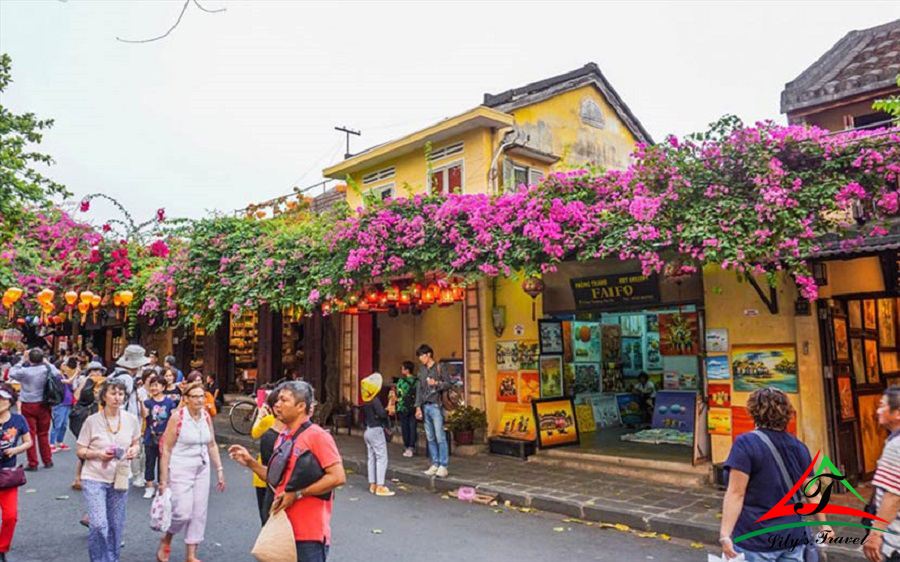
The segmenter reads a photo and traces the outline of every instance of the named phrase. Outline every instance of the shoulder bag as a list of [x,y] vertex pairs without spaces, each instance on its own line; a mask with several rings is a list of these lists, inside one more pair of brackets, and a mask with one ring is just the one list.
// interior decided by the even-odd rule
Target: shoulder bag
[[[789,491],[794,485],[787,470],[782,456],[769,437],[759,430],[752,431],[766,446],[770,451],[781,474],[784,486],[785,485]],[[817,562],[824,561],[824,556],[819,550],[815,543],[815,536],[807,526],[806,533],[809,543],[803,546],[803,558],[804,562]],[[793,498],[795,502],[804,503],[804,498],[799,488]]]
[[21,465],[11,468],[6,468],[0,469],[0,489],[19,487],[26,484],[26,479],[24,467]]
[[65,398],[65,388],[61,380],[53,374],[51,369],[49,366],[45,366],[47,379],[46,380],[44,390],[44,399],[43,403],[50,406],[54,406],[62,403]]

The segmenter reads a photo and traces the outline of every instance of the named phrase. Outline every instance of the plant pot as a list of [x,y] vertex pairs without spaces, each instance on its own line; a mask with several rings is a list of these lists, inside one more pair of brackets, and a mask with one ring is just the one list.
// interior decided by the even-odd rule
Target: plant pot
[[469,445],[473,444],[474,440],[474,431],[469,430],[467,431],[462,431],[454,432],[454,437],[458,445]]

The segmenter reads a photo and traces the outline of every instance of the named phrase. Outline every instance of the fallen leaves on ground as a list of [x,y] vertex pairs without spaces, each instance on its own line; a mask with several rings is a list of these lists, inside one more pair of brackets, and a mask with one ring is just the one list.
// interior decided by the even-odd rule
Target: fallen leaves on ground
[[372,534],[381,534],[384,532],[380,529],[372,529]]

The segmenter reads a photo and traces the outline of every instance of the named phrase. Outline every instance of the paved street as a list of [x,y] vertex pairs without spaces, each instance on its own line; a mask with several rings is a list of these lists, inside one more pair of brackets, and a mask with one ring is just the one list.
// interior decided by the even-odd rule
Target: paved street
[[[376,561],[407,560],[416,553],[427,553],[428,560],[464,560],[468,562],[506,560],[528,561],[567,560],[630,561],[643,560],[686,561],[705,560],[706,554],[684,542],[639,537],[626,532],[566,522],[563,517],[544,513],[523,513],[508,509],[471,505],[408,485],[393,498],[377,498],[367,493],[364,478],[352,473],[345,488],[338,493],[334,513],[334,541],[330,561]],[[77,523],[81,513],[81,496],[69,488],[74,470],[74,451],[54,455],[55,468],[28,474],[29,483],[21,489],[19,522],[10,559],[19,562],[58,560],[87,560],[86,529]],[[212,492],[206,542],[199,553],[204,561],[252,561],[249,552],[259,527],[249,472],[229,460],[226,465],[228,489],[224,495]],[[122,562],[152,560],[158,535],[149,529],[149,500],[142,499],[138,490],[131,491]],[[181,548],[173,549],[173,560],[183,560]]]

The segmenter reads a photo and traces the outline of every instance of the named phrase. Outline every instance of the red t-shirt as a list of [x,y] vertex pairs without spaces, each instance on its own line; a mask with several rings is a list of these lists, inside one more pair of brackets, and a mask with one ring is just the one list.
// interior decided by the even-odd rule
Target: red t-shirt
[[[333,500],[325,501],[315,497],[298,497],[294,504],[285,510],[293,528],[295,541],[315,541],[330,544],[331,532],[330,523]],[[276,490],[276,495],[283,492],[292,473],[298,457],[304,450],[311,450],[323,469],[343,461],[333,437],[318,425],[312,424],[309,428],[302,432],[295,442],[292,454],[286,465],[284,479]],[[276,449],[286,437],[290,437],[291,434],[282,433],[276,441]]]

